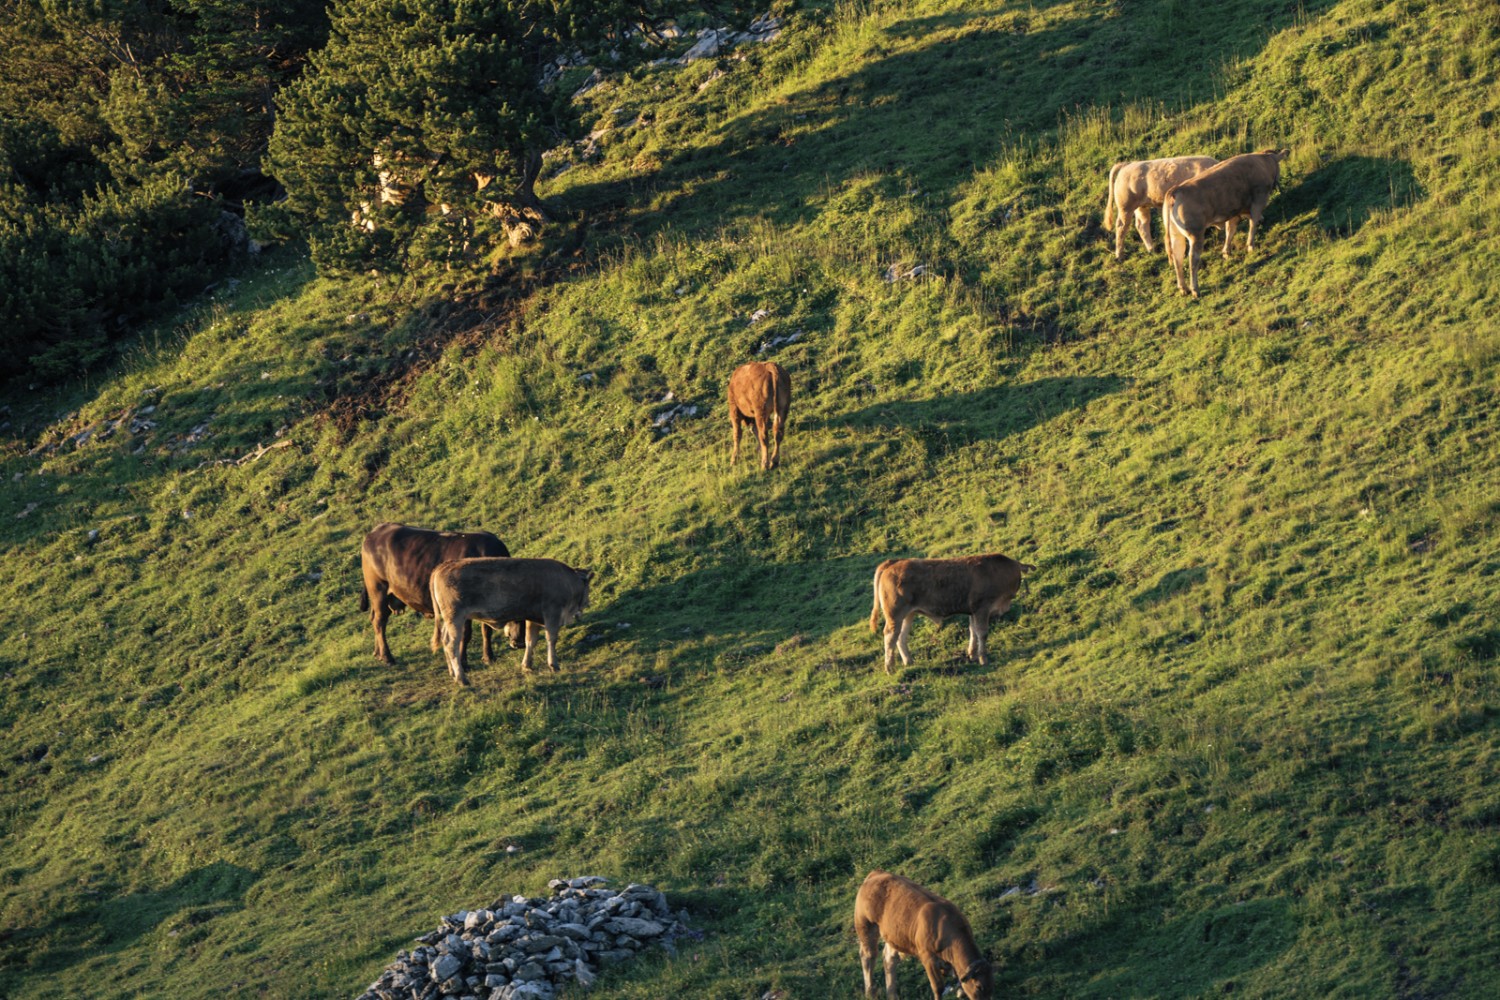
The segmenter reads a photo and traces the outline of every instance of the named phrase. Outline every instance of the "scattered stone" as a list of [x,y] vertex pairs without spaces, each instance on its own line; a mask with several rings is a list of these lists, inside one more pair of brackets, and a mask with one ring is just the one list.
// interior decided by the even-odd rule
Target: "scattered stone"
[[920,264],[908,269],[904,263],[898,262],[890,265],[884,276],[884,282],[893,283],[903,280],[909,280],[921,277],[929,273],[926,265]]
[[384,973],[359,996],[359,1000],[417,997],[430,1000],[445,996],[478,1000],[554,1000],[560,987],[572,982],[585,989],[595,983],[600,965],[625,961],[652,944],[672,951],[675,937],[702,938],[684,924],[686,913],[672,914],[664,894],[649,885],[631,884],[618,893],[607,888],[608,880],[598,875],[551,880],[549,898],[513,897],[496,901],[488,907],[442,916],[437,929],[416,939],[422,945],[409,953],[402,949]]
[[790,334],[770,338],[762,342],[757,349],[757,354],[760,355],[785,345],[797,342],[805,335],[805,331],[800,329]]

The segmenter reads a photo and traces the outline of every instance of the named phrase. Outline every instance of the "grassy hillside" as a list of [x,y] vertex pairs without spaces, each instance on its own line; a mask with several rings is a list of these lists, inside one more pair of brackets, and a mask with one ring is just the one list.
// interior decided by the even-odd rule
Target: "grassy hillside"
[[[1187,4],[930,2],[795,10],[782,39],[715,66],[659,67],[589,92],[603,154],[549,177],[542,189],[566,219],[549,250],[496,261],[487,277],[319,279],[291,247],[151,334],[114,376],[58,398],[12,389],[0,465],[0,996],[352,996],[436,916],[579,873],[655,883],[692,912],[705,940],[607,973],[591,997],[854,998],[860,975],[849,919],[855,887],[877,865],[933,885],[965,908],[1008,996],[1491,997],[1500,987],[1500,683],[1500,435],[1499,15],[1489,2],[1226,2],[1211,17]],[[561,642],[562,673],[522,676],[513,651],[457,691],[411,615],[392,622],[395,669],[378,664],[359,601],[358,539],[378,520],[495,530],[516,554],[553,556],[597,571],[592,608]],[[1254,256],[1208,257],[1200,302],[1178,297],[1166,260],[1132,241],[1121,263],[1101,223],[1108,166],[1121,158],[1292,148]],[[917,625],[915,665],[887,678],[867,622],[872,567],[883,558],[995,550],[1038,565],[1014,609],[991,630],[989,667],[959,663],[965,630]],[[767,352],[793,373],[793,415],[779,471],[730,466],[721,391],[728,371],[773,340]],[[660,430],[654,420],[678,402],[699,407]]]

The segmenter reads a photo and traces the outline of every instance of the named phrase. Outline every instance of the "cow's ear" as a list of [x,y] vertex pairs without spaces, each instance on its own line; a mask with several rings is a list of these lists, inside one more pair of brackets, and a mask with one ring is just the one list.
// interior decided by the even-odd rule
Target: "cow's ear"
[[580,578],[586,582],[590,581],[593,577],[594,574],[592,570],[586,569],[577,569],[575,571]]
[[977,978],[990,968],[988,961],[982,958],[972,963],[965,974],[961,979],[965,981]]

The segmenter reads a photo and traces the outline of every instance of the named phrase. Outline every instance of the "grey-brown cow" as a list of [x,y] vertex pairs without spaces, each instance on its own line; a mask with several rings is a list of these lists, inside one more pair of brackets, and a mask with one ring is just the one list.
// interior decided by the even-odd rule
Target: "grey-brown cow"
[[[444,532],[384,522],[375,526],[364,538],[361,547],[363,586],[360,602],[361,609],[370,613],[375,635],[375,656],[383,662],[394,665],[385,634],[385,627],[391,615],[409,607],[428,619],[435,616],[430,602],[430,577],[434,569],[443,561],[474,557],[506,557],[509,553],[502,541],[489,532]],[[485,663],[491,663],[491,628],[482,625],[483,654]],[[432,643],[433,652],[440,648],[438,629],[435,622]],[[513,644],[518,646],[519,630],[513,632]]]
[[[1256,230],[1269,199],[1279,182],[1280,165],[1291,153],[1284,148],[1234,156],[1170,190],[1163,207],[1169,255],[1181,294],[1199,295],[1197,276],[1206,229],[1223,224],[1225,233],[1223,257],[1228,260],[1230,242],[1239,219],[1248,218],[1247,252],[1253,249]],[[1189,282],[1184,284],[1182,273],[1184,242],[1189,255]]]
[[554,643],[560,628],[574,621],[587,605],[592,571],[573,568],[552,559],[471,558],[443,563],[431,575],[432,604],[435,609],[444,651],[450,672],[458,684],[466,685],[465,671],[468,622],[475,620],[492,625],[505,622],[525,621],[525,649],[521,667],[530,672],[538,628],[545,629],[548,665],[554,671],[558,670]]
[[874,600],[870,620],[871,631],[876,631],[880,613],[885,615],[884,646],[886,673],[890,673],[895,653],[899,653],[904,666],[913,662],[907,642],[913,618],[919,613],[940,624],[947,616],[969,614],[969,642],[966,657],[981,664],[988,663],[985,642],[991,617],[1002,615],[1009,609],[1021,585],[1022,574],[1036,569],[999,553],[949,559],[902,559],[882,561],[876,569],[873,580]]
[[750,362],[739,367],[731,375],[728,386],[728,403],[732,434],[731,466],[736,462],[739,454],[742,423],[754,422],[759,443],[762,469],[770,469],[779,464],[779,452],[787,421],[791,397],[791,380],[783,368],[774,362]]
[[1141,161],[1118,163],[1111,168],[1104,224],[1106,230],[1114,229],[1115,237],[1115,257],[1122,259],[1129,219],[1134,216],[1135,227],[1148,251],[1155,250],[1151,235],[1151,210],[1161,206],[1169,189],[1215,166],[1220,161],[1208,156],[1184,156]]
[[896,964],[902,955],[916,956],[926,971],[934,1000],[940,1000],[946,969],[952,968],[968,1000],[991,1000],[994,993],[993,970],[976,945],[970,925],[955,905],[936,893],[901,876],[874,869],[860,887],[855,903],[854,928],[859,945],[866,997],[874,997],[873,968],[878,942],[884,939],[883,961],[887,1000],[898,1000]]

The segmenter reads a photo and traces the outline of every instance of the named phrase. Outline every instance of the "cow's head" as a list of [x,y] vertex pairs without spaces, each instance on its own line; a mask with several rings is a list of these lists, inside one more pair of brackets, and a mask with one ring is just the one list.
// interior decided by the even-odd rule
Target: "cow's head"
[[508,642],[509,647],[513,649],[522,649],[525,645],[525,622],[519,621],[512,621],[505,624],[504,629]]
[[971,1000],[991,1000],[994,994],[993,975],[993,968],[987,960],[980,958],[970,965],[960,978],[960,984],[965,995]]
[[588,605],[589,593],[589,586],[594,574],[593,570],[575,568],[574,571],[582,585],[582,595],[578,610],[580,611]]

